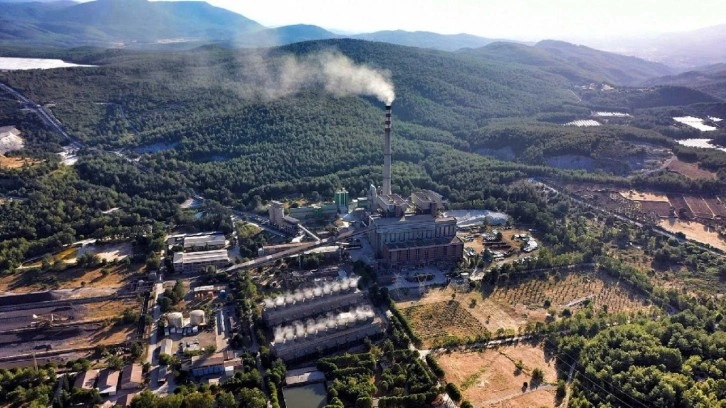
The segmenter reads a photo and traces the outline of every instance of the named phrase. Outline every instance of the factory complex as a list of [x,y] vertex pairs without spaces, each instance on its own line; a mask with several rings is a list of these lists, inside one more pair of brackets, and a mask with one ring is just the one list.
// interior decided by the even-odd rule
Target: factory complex
[[382,334],[384,330],[382,319],[377,316],[364,293],[357,288],[359,278],[346,278],[318,286],[301,289],[272,298],[264,299],[263,321],[272,329],[273,339],[271,348],[278,357],[286,361],[295,361],[323,352],[345,348],[367,337],[374,338]]

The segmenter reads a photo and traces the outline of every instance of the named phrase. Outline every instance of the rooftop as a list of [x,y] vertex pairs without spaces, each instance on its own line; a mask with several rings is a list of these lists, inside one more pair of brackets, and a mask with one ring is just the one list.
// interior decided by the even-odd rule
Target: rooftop
[[188,236],[184,237],[184,248],[188,247],[210,245],[226,245],[225,236],[222,234],[204,234],[206,235],[192,236]]
[[394,249],[419,248],[428,247],[438,245],[444,245],[461,242],[461,240],[457,237],[449,238],[445,238],[441,238],[429,239],[420,239],[415,241],[399,243],[387,243],[386,246],[389,250]]
[[193,356],[191,359],[191,363],[190,367],[193,369],[202,368],[212,366],[224,365],[225,359],[223,353],[216,353],[211,355]]
[[87,389],[94,389],[94,384],[99,375],[99,369],[91,369],[78,374],[74,383],[74,388]]
[[121,372],[117,370],[104,369],[100,374],[97,387],[100,393],[107,393],[112,392],[116,390],[118,385]]
[[174,258],[174,263],[182,262],[185,263],[191,263],[206,262],[227,260],[228,262],[229,259],[227,250],[221,249],[219,250],[203,251],[199,252],[183,253],[175,253]]
[[325,376],[323,372],[316,369],[316,367],[306,367],[300,369],[292,370],[288,370],[285,377],[285,383],[287,386],[308,384],[308,383],[325,381]]
[[376,226],[382,226],[409,223],[428,223],[433,221],[437,223],[446,222],[456,222],[455,217],[434,217],[429,214],[422,214],[418,215],[406,215],[402,217],[371,217],[371,222]]
[[426,201],[437,202],[442,200],[442,196],[439,194],[433,191],[429,190],[421,190],[419,191],[415,191],[411,194],[422,201]]
[[122,375],[122,383],[134,383],[139,384],[143,383],[143,370],[141,364],[133,363],[135,364],[128,365],[124,367]]
[[378,196],[379,198],[384,204],[389,205],[397,205],[395,204],[402,205],[407,204],[407,201],[399,195],[397,194],[383,195],[383,194]]

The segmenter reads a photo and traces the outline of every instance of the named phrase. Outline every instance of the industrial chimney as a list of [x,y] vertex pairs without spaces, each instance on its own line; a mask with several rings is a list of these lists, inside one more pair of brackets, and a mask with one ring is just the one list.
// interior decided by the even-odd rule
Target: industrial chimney
[[391,124],[391,105],[386,105],[385,110],[386,110],[385,115],[384,144],[384,163],[383,178],[382,195],[391,195]]

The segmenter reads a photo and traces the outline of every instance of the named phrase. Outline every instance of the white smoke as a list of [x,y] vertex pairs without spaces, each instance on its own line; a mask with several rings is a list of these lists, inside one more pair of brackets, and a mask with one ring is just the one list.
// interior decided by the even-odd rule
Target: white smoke
[[337,97],[357,95],[375,97],[388,105],[392,103],[395,98],[394,88],[389,72],[376,69],[366,65],[358,64],[339,52],[327,51],[300,57],[289,55],[284,56],[265,72],[257,73],[263,85],[261,91],[266,98],[274,99],[290,95],[303,90],[312,90],[321,89]]

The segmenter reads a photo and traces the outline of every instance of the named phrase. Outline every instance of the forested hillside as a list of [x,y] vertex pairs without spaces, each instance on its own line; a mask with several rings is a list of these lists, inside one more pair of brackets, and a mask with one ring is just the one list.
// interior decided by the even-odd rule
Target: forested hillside
[[[597,129],[561,128],[563,122],[589,114],[589,105],[577,99],[587,95],[563,75],[520,63],[494,61],[463,53],[452,53],[355,40],[331,40],[301,43],[268,50],[231,50],[210,45],[192,51],[159,53],[81,48],[67,51],[67,57],[98,67],[0,73],[1,80],[42,104],[48,104],[70,133],[84,144],[78,165],[60,170],[54,157],[31,169],[0,170],[1,193],[26,199],[0,207],[7,224],[0,238],[13,255],[5,258],[6,265],[16,264],[25,254],[34,254],[81,236],[128,235],[136,220],[180,221],[184,214],[178,211],[178,204],[195,192],[228,205],[256,209],[269,199],[315,193],[330,198],[335,188],[343,187],[361,195],[370,183],[381,184],[383,104],[372,97],[335,97],[314,84],[287,90],[291,79],[282,73],[292,57],[302,60],[333,51],[357,63],[390,73],[397,95],[394,105],[394,190],[407,195],[413,188],[433,188],[459,204],[504,195],[508,183],[531,176],[546,176],[624,184],[649,182],[652,178],[628,179],[614,174],[559,170],[546,166],[546,158],[553,155],[638,152],[635,142],[672,146],[671,138],[656,131],[617,125]],[[20,112],[9,95],[3,96],[12,115],[4,120],[28,131],[28,152],[42,157],[67,142],[29,121],[31,117]],[[478,148],[507,146],[515,150],[515,162],[505,163],[474,153]],[[669,176],[661,182],[698,189],[720,184],[693,184]],[[122,150],[127,157],[138,158],[138,165],[103,151]],[[101,212],[118,206],[120,210],[108,215]]]

